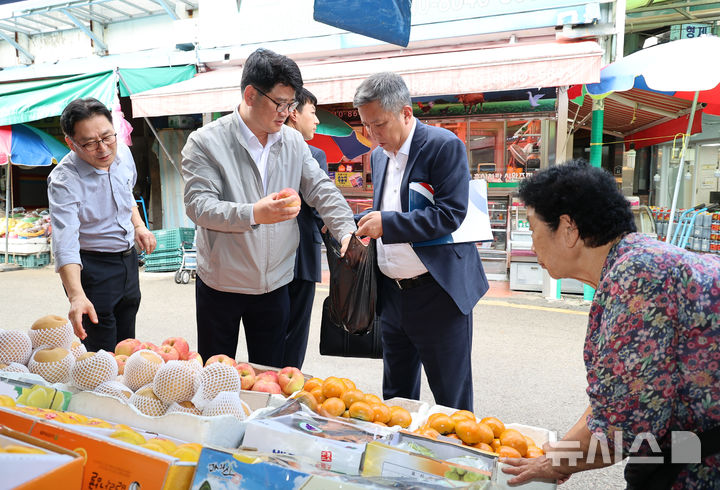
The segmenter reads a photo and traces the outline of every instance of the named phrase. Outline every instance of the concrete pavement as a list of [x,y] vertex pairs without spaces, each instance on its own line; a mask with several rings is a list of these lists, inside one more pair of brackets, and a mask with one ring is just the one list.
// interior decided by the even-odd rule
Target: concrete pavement
[[[587,406],[585,372],[582,354],[589,305],[578,296],[568,296],[559,301],[548,301],[536,293],[510,292],[506,283],[494,283],[490,291],[474,308],[473,368],[475,413],[479,416],[495,416],[506,422],[514,422],[557,430],[559,438],[576,422]],[[174,284],[173,273],[140,273],[142,301],[137,321],[137,338],[159,344],[167,337],[182,336],[196,349],[194,281],[187,285]],[[47,314],[67,315],[68,305],[59,278],[51,267],[0,272],[0,329],[28,329],[37,318]],[[333,375],[352,379],[362,391],[380,395],[382,391],[382,360],[337,358],[319,355],[319,330],[322,302],[329,292],[326,284],[318,284],[307,356],[302,371],[321,377]],[[623,488],[622,468],[617,466],[576,475],[560,488],[566,489]],[[423,377],[422,400],[432,403],[433,398]],[[241,338],[236,359],[247,359],[245,344]]]

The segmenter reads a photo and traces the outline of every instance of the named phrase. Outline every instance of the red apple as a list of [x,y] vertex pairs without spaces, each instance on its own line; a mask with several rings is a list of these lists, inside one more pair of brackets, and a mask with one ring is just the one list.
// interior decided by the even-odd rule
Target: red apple
[[253,368],[250,364],[246,363],[240,363],[235,366],[240,376],[242,390],[250,390],[255,382],[256,380],[255,372]]
[[261,373],[257,375],[256,379],[265,379],[272,382],[277,383],[278,383],[278,372],[269,370]]
[[252,391],[265,392],[275,394],[282,394],[281,386],[276,383],[271,381],[266,378],[257,378],[251,390]]
[[137,339],[133,338],[129,338],[121,341],[116,346],[114,353],[117,355],[122,355],[129,356],[138,350],[140,350],[141,342]]
[[158,347],[154,344],[151,342],[143,342],[139,344],[139,348],[136,350],[145,350],[143,349],[150,350],[156,352],[157,352]]
[[156,352],[162,357],[165,362],[172,360],[179,360],[179,354],[177,350],[173,347],[169,345],[163,345],[158,347]]
[[120,375],[124,374],[124,370],[125,364],[128,358],[128,356],[123,354],[117,354],[114,356],[118,367],[118,374]]
[[184,338],[180,337],[172,337],[163,341],[161,345],[168,345],[175,348],[179,355],[179,360],[187,360],[190,351],[188,342]]
[[288,198],[292,198],[286,205],[286,207],[299,206],[301,205],[301,201],[299,196],[296,190],[292,188],[286,188],[278,192],[275,198],[275,200],[283,199]]
[[282,390],[286,395],[290,395],[303,388],[305,380],[301,371],[295,367],[285,367],[279,372],[278,379],[278,383]]
[[203,362],[202,358],[199,353],[194,351],[190,351],[188,355],[186,360],[189,361],[193,361],[199,362],[201,366],[203,366]]
[[205,366],[217,362],[225,363],[234,367],[236,365],[236,361],[230,357],[226,355],[222,354],[216,354],[218,355],[211,356],[206,362]]

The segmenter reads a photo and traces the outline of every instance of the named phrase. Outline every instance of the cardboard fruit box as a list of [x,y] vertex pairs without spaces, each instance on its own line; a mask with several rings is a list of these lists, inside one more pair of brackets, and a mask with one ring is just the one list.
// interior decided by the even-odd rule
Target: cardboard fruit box
[[74,490],[80,487],[82,481],[84,460],[80,454],[9,428],[0,426],[0,447],[5,447],[9,445],[16,445],[43,450],[47,454],[32,454],[0,452],[0,471],[2,488],[13,488],[17,490],[44,490],[50,488],[57,490]]
[[82,488],[132,488],[133,484],[140,488],[166,489],[171,490],[189,488],[196,467],[194,463],[182,462],[176,458],[129,444],[104,436],[88,433],[63,424],[41,420],[4,408],[0,408],[0,423],[12,427],[27,428],[30,419],[29,435],[79,453],[86,459],[82,479]]

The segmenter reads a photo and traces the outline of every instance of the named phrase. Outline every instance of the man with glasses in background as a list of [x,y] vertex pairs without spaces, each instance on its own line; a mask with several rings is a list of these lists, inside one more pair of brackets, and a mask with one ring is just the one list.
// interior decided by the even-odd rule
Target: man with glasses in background
[[205,359],[218,354],[236,357],[240,321],[242,320],[250,362],[281,368],[290,308],[288,285],[294,277],[295,254],[300,239],[296,218],[300,210],[300,199],[280,192],[289,188],[301,192],[306,202],[315,208],[335,238],[341,241],[344,250],[356,228],[351,210],[342,195],[312,156],[301,134],[283,124],[290,112],[297,107],[296,96],[303,84],[298,66],[289,58],[261,48],[252,53],[246,61],[241,78],[242,101],[235,110],[191,134],[182,152],[182,171],[185,182],[184,197],[187,215],[197,226],[197,246],[196,315],[199,353]]
[[110,111],[95,98],[73,100],[63,111],[60,121],[70,151],[48,176],[48,195],[51,219],[55,268],[59,274],[70,303],[69,319],[77,336],[82,340],[88,351],[104,350],[112,352],[119,341],[135,337],[135,320],[141,299],[138,276],[138,259],[135,245],[150,254],[156,246],[156,238],[146,227],[141,217],[132,191],[137,177],[135,163],[128,147],[118,141]]

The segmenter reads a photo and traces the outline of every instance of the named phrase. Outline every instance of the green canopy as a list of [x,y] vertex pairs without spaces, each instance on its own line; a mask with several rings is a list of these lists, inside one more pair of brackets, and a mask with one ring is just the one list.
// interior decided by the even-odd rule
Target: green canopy
[[196,73],[196,68],[194,65],[163,67],[135,68],[119,68],[120,81],[119,85],[120,91],[120,95],[124,97],[140,92],[184,81],[193,78]]
[[18,83],[10,84],[6,87],[0,87],[0,126],[22,123],[59,115],[70,101],[79,98],[94,97],[110,108],[115,95],[115,76],[113,71],[105,71],[98,73],[81,75],[59,79],[49,80],[38,82]]

